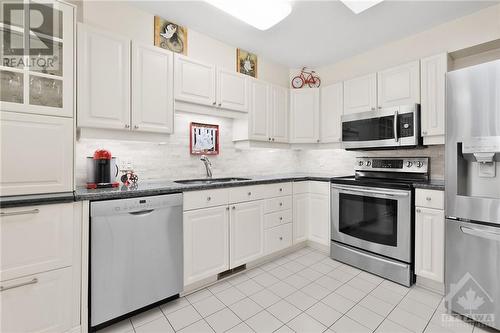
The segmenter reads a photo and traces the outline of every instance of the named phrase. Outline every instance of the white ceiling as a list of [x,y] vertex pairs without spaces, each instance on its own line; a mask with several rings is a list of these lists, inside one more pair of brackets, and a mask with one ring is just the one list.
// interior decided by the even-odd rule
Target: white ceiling
[[[258,55],[293,68],[305,65],[314,67],[334,63],[340,60],[368,50],[382,44],[411,35],[500,2],[499,0],[493,1],[450,1],[403,1],[387,0],[357,15],[352,12],[339,1],[292,1],[293,12],[280,23],[266,31],[260,31],[238,20],[202,1],[136,1],[132,4],[150,13],[158,15],[232,45],[252,51]],[[255,1],[257,5],[262,4],[264,11],[266,1]]]

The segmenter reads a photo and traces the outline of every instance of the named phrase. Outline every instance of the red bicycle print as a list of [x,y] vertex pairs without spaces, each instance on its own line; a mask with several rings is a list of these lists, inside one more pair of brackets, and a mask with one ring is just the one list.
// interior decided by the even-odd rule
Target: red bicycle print
[[315,71],[306,71],[306,67],[303,67],[300,74],[296,76],[292,79],[292,87],[296,89],[302,88],[306,83],[311,88],[316,88],[320,87],[321,81],[319,77],[316,73]]

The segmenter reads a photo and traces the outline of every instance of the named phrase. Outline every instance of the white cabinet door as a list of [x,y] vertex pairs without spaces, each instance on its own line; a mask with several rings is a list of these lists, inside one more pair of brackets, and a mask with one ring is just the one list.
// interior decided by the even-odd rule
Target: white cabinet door
[[237,111],[246,112],[248,111],[248,101],[247,76],[234,71],[230,71],[220,68],[219,67],[217,78],[217,106],[221,108]]
[[307,224],[308,226],[310,206],[309,193],[301,193],[299,194],[294,194],[293,199],[293,242],[294,244],[302,242],[307,240],[308,235]]
[[433,280],[443,284],[444,266],[444,211],[433,209],[417,207],[416,212],[415,237],[415,271],[416,275]]
[[0,332],[32,332],[45,333],[52,332],[57,333],[67,332],[71,328],[74,305],[74,295],[72,282],[73,274],[72,267],[60,269],[7,281],[0,283],[3,289],[0,293],[0,319]]
[[250,107],[251,105],[249,116],[249,137],[251,140],[264,141],[270,141],[270,129],[269,125],[270,113],[270,89],[269,84],[263,81],[255,80],[251,79],[249,83],[250,89]]
[[445,78],[448,67],[447,54],[439,54],[421,60],[421,123],[422,135],[424,138],[424,144],[426,144],[426,137],[430,137],[441,136],[436,144],[444,144],[445,126],[445,91],[446,85]]
[[79,127],[88,127],[117,129],[130,128],[130,39],[82,24],[78,24],[78,106],[77,123]]
[[[309,240],[328,246],[330,245],[330,199],[329,195],[322,194],[316,193],[309,193],[309,216],[308,223],[309,221],[308,230]],[[329,183],[325,183],[324,185],[329,187]]]
[[138,131],[169,133],[173,133],[173,53],[164,49],[144,44],[133,42],[132,48],[132,129]]
[[255,201],[231,205],[230,230],[230,268],[236,267],[256,259],[262,256],[264,252],[264,242],[263,238],[264,228],[264,205],[263,201]]
[[184,234],[184,284],[187,285],[203,279],[212,276],[229,269],[229,214],[227,205],[218,207],[209,208],[184,212],[183,216]]
[[344,81],[344,114],[349,114],[368,111],[377,109],[377,75],[373,73],[371,74]]
[[418,60],[413,62],[395,67],[382,71],[377,74],[378,88],[378,107],[381,108],[400,105],[406,105],[416,103],[420,103],[420,63]]
[[0,192],[2,196],[45,193],[65,192],[73,190],[73,118],[67,118],[36,115],[2,111],[0,115],[0,149],[1,153],[0,164]]
[[205,105],[216,106],[216,70],[214,65],[203,63],[179,54],[175,54],[174,69],[175,73],[174,80],[175,84],[174,95],[176,100],[188,102]]
[[343,113],[343,85],[341,82],[321,88],[320,122],[320,142],[325,143],[336,143],[341,142],[341,117]]
[[290,91],[290,124],[291,128],[290,133],[290,143],[314,143],[318,142],[319,138],[319,88],[310,88],[308,89],[295,89]]
[[272,111],[270,119],[271,123],[271,137],[273,142],[279,142],[284,143],[288,142],[289,138],[288,133],[289,120],[288,113],[288,93],[289,89],[281,87],[276,86],[272,86],[271,91]]

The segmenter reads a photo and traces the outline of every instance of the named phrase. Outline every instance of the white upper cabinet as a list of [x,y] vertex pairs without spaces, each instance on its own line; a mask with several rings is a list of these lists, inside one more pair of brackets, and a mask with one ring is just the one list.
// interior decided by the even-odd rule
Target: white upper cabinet
[[0,149],[1,153],[0,164],[0,192],[2,196],[47,193],[65,192],[73,190],[73,118],[67,118],[1,111],[0,116]]
[[264,252],[264,204],[262,200],[236,204],[231,206],[230,224],[229,228],[230,232],[230,238],[229,242],[230,246],[230,268],[236,267],[256,259],[262,256]]
[[287,143],[289,138],[288,133],[289,120],[288,117],[289,112],[288,109],[288,93],[289,89],[277,86],[271,86],[271,100],[272,106],[271,127],[272,131],[271,136],[271,140],[274,142]]
[[310,88],[308,89],[294,89],[290,91],[290,143],[315,143],[319,141],[319,88]]
[[420,63],[417,59],[417,61],[391,68],[378,72],[377,76],[378,86],[378,108],[381,108],[393,106],[420,103]]
[[175,54],[175,77],[174,75],[175,87],[174,94],[176,100],[194,103],[204,105],[216,106],[216,69],[215,65],[203,63],[179,54]]
[[132,45],[132,106],[131,117],[133,130],[164,133],[172,133],[174,116],[173,109],[173,53],[169,51],[157,47],[134,42]]
[[[2,22],[3,27],[2,36],[2,62],[0,66],[0,110],[56,116],[74,117],[74,60],[75,40],[74,36],[75,22],[75,6],[57,1],[48,1],[46,9],[53,15],[54,22],[60,23],[51,25],[52,31],[45,31],[42,39],[32,32],[28,26],[15,26]],[[11,56],[18,51],[22,51],[24,55],[32,54],[21,61],[19,56]],[[51,51],[48,54],[38,57],[39,52]],[[16,8],[16,13],[22,17],[24,13],[17,13],[20,9]],[[19,50],[19,45],[24,45],[25,49]],[[10,43],[6,39],[10,37]]]
[[326,86],[321,88],[320,124],[320,143],[340,143],[342,138],[341,127],[341,117],[343,113],[343,84],[342,82]]
[[349,114],[368,111],[377,109],[377,75],[373,73],[368,75],[363,76],[344,81],[344,114]]
[[270,88],[269,84],[263,81],[251,79],[249,83],[250,89],[250,101],[249,124],[249,139],[253,140],[264,141],[270,140],[270,127],[269,123],[271,102],[270,104]]
[[247,76],[234,71],[230,71],[220,68],[217,71],[217,106],[221,108],[237,111],[246,112],[248,111],[248,101]]
[[440,54],[422,59],[421,60],[421,131],[424,140],[424,144],[444,144],[445,126],[445,78],[448,67],[448,58],[447,54]]
[[109,128],[114,129],[130,128],[130,39],[82,24],[78,24],[78,110],[77,123],[79,127]]

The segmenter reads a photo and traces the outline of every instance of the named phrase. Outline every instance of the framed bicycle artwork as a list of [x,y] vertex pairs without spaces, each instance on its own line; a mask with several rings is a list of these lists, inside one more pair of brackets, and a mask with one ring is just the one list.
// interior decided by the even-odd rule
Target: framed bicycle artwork
[[293,88],[297,89],[301,88],[305,85],[307,84],[310,88],[319,88],[321,84],[321,81],[319,77],[316,73],[315,71],[306,71],[306,67],[303,67],[299,75],[295,76],[292,80],[291,83]]
[[207,124],[191,122],[190,125],[190,155],[219,155],[219,125]]

